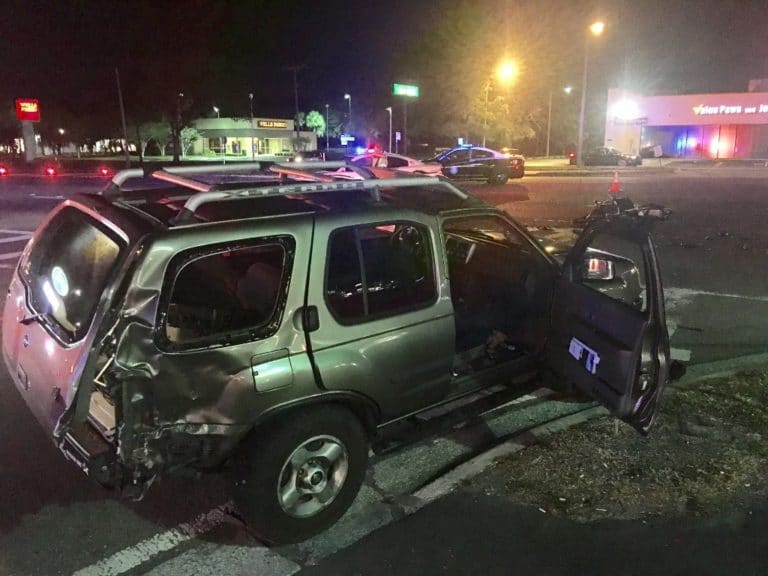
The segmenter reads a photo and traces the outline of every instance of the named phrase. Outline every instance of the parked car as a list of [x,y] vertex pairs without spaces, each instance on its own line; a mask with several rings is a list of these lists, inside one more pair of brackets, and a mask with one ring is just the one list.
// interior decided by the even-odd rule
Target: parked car
[[[623,166],[640,166],[642,163],[642,157],[638,155],[625,154],[615,148],[609,147],[597,147],[583,154],[583,161],[584,165],[593,165],[600,166],[604,165]],[[570,164],[575,165],[577,161],[575,154],[570,157]]]
[[434,176],[442,173],[442,166],[437,162],[427,163],[406,156],[378,151],[371,151],[363,154],[352,157],[350,161],[356,165],[365,167],[369,169],[374,173],[383,177],[391,176],[392,172],[405,174],[424,175]]
[[491,184],[505,184],[509,178],[523,178],[525,168],[525,160],[523,156],[516,154],[506,154],[489,149],[475,146],[461,146],[441,153],[433,158],[430,162],[438,162],[442,167],[442,173],[446,176],[453,179],[476,180],[484,180]]
[[154,184],[127,186],[127,179],[142,170],[120,172],[102,194],[78,194],[62,202],[44,220],[25,249],[8,288],[3,317],[2,348],[6,366],[22,398],[65,456],[99,482],[138,497],[160,476],[191,469],[215,469],[228,463],[235,501],[247,522],[268,542],[297,542],[333,524],[352,503],[364,479],[370,446],[376,447],[394,421],[534,372],[593,395],[615,415],[645,434],[651,428],[669,372],[669,347],[659,266],[649,231],[655,213],[630,207],[593,213],[571,253],[559,264],[515,219],[439,178],[325,181],[291,163],[284,172],[266,177],[297,178],[283,183],[255,180],[212,187],[210,167],[156,171]]

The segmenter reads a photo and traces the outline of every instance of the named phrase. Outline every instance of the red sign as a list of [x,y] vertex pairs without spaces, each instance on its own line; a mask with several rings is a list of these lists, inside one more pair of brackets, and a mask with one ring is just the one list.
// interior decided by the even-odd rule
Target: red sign
[[16,112],[18,120],[23,121],[36,122],[40,122],[40,108],[39,101],[35,99],[16,99],[15,103],[16,105]]

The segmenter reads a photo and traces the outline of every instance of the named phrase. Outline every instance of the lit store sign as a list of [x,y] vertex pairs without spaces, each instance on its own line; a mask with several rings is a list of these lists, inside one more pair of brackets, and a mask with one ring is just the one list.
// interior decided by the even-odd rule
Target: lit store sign
[[699,116],[716,115],[750,114],[768,114],[768,104],[761,104],[757,106],[727,105],[711,106],[703,105],[704,104],[693,107],[694,114]]
[[16,99],[15,104],[17,117],[19,121],[36,122],[40,122],[40,106],[38,100],[32,99]]
[[287,129],[287,121],[275,120],[257,120],[257,127],[262,128],[276,128]]

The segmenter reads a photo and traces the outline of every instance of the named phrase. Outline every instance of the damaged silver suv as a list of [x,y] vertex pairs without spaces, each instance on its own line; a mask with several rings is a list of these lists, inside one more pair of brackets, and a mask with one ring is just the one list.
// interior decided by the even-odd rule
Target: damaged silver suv
[[274,174],[206,182],[206,169],[159,170],[152,175],[154,184],[129,187],[129,179],[143,175],[135,170],[119,174],[104,193],[67,198],[45,219],[24,251],[9,288],[4,311],[2,348],[6,365],[24,399],[65,456],[101,483],[140,496],[156,477],[187,469],[215,469],[225,463],[233,475],[234,496],[244,518],[269,542],[301,541],[335,522],[351,504],[364,478],[371,443],[393,422],[536,370],[590,394],[643,434],[650,429],[669,371],[669,350],[659,269],[648,227],[658,211],[626,207],[590,220],[569,255],[560,264],[512,218],[439,178],[337,180],[296,167]]

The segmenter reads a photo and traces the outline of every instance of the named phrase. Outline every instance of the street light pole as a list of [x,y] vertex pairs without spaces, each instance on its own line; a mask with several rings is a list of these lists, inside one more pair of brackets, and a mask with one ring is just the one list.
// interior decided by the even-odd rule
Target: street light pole
[[[552,101],[553,93],[551,89],[549,93],[548,110],[547,128],[546,151],[546,157],[550,157],[550,143],[551,127],[552,105]],[[569,95],[572,90],[572,86],[568,85],[563,88],[564,93]]]
[[325,104],[326,114],[325,132],[326,142],[326,154],[327,156],[327,151],[329,147],[329,104]]
[[482,147],[485,148],[486,146],[487,121],[488,115],[488,108],[489,94],[491,83],[491,79],[489,78],[486,83],[485,88],[484,110],[483,125],[483,130]]
[[393,110],[391,106],[390,106],[385,109],[388,111],[389,115],[389,131],[388,148],[388,152],[391,153],[392,151],[392,116]]
[[551,124],[552,102],[552,92],[551,89],[549,93],[548,106],[547,134],[546,145],[546,149],[545,156],[548,158],[550,155],[550,146]]
[[[583,141],[585,114],[587,87],[588,72],[589,52],[589,43],[590,37],[588,34],[585,39],[584,59],[584,63],[582,81],[582,87],[577,144],[577,165],[583,167]],[[603,33],[604,26],[603,22],[598,21],[593,23],[589,29],[593,36],[598,36]]]
[[350,94],[345,92],[344,96],[344,100],[348,100],[348,128],[347,132],[351,134],[352,120],[352,98]]
[[251,141],[252,161],[255,161],[254,135],[253,112],[253,93],[249,93],[249,109],[250,113],[251,133]]

